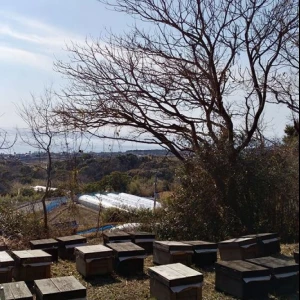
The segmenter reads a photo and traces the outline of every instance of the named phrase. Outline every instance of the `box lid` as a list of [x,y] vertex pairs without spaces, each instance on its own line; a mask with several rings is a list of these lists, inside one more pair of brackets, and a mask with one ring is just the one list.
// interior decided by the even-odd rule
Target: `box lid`
[[47,262],[51,263],[52,261],[52,255],[49,254],[42,250],[41,250],[35,249],[37,250],[30,250],[14,251],[12,252],[12,256],[16,261],[17,263],[22,264],[26,264],[43,263],[47,263]]
[[278,233],[261,233],[257,234],[252,234],[243,236],[243,238],[254,238],[258,241],[271,240],[275,240],[273,241],[279,240],[279,236]]
[[0,251],[0,268],[14,266],[15,262],[13,258],[6,252],[4,251]]
[[31,248],[36,249],[40,249],[53,248],[58,247],[58,241],[54,239],[41,239],[39,240],[34,240],[30,241],[30,244]]
[[219,242],[218,245],[218,246],[220,249],[230,247],[238,247],[249,246],[257,244],[257,242],[255,238],[234,238],[236,239],[231,239]]
[[82,244],[87,243],[87,238],[83,236],[77,235],[71,235],[73,236],[69,236],[59,237],[55,239],[59,242],[59,246],[64,245],[71,245]]
[[141,247],[131,242],[126,242],[124,243],[108,243],[107,246],[113,250],[116,257],[122,257],[137,256],[146,255],[146,250]]
[[148,270],[150,277],[157,279],[159,281],[165,285],[169,287],[173,287],[183,285],[195,284],[203,282],[203,274],[192,269],[180,263],[171,264],[152,267]]
[[0,284],[3,286],[4,290],[5,298],[6,300],[25,299],[33,299],[33,297],[29,289],[25,283],[26,282],[20,281],[22,282],[15,282]]
[[35,280],[35,284],[36,288],[43,296],[52,295],[57,295],[59,299],[80,299],[86,297],[86,289],[75,277],[71,276],[67,276],[65,277],[59,277],[47,279]]
[[107,232],[103,233],[103,237],[108,240],[131,240],[131,238],[130,234],[127,233],[122,231],[114,231],[110,232]]
[[182,241],[183,243],[188,244],[193,246],[193,250],[217,250],[218,248],[218,247],[217,243],[213,243],[204,241],[197,240],[195,241]]
[[155,248],[166,252],[175,251],[193,252],[193,247],[192,245],[181,242],[175,241],[156,241],[153,243],[153,247]]
[[88,259],[106,257],[112,257],[113,255],[113,250],[105,246],[101,245],[90,245],[88,246],[79,246],[75,248],[75,254],[83,258],[84,259]]
[[129,232],[130,235],[132,239],[155,239],[155,234],[148,232]]
[[270,276],[271,274],[270,270],[264,267],[245,261],[240,260],[236,260],[234,261],[220,261],[215,264],[216,271],[221,271],[229,276],[233,277],[234,278],[241,279],[253,277],[261,277]]
[[292,261],[289,261],[272,257],[260,257],[262,258],[248,259],[247,258],[247,262],[250,262],[259,266],[261,266],[270,269],[270,270],[273,275],[280,274],[284,274],[288,273],[299,272],[299,265]]

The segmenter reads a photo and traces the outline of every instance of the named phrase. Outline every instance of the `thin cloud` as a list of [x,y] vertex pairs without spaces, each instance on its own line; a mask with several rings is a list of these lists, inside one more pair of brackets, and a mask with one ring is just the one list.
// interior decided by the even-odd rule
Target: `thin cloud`
[[66,54],[63,50],[67,44],[71,41],[81,44],[86,40],[84,38],[73,33],[31,18],[12,12],[0,10],[0,61],[5,63],[25,65],[49,71],[53,71],[53,61],[55,56],[59,57]]
[[0,35],[9,37],[14,39],[23,41],[31,43],[38,44],[41,46],[47,46],[56,47],[60,49],[63,49],[67,43],[71,40],[70,38],[66,39],[66,37],[60,35],[54,36],[50,36],[40,35],[23,32],[21,32],[11,29],[11,27],[6,25],[1,25],[0,23]]
[[[0,10],[0,15],[2,20],[0,22],[0,33],[1,35],[10,37],[14,39],[42,45],[49,47],[49,46],[56,47],[62,49],[69,41],[73,40],[78,42],[82,42],[85,40],[82,36],[66,31],[54,26],[46,24],[37,20],[25,17],[15,13],[10,13]],[[12,26],[19,27],[19,30],[13,29],[12,30]]]
[[48,56],[32,52],[27,51],[22,49],[10,47],[11,46],[1,46],[0,44],[0,61],[7,63],[20,64],[29,66],[37,68],[48,71],[51,71],[53,68],[53,62]]

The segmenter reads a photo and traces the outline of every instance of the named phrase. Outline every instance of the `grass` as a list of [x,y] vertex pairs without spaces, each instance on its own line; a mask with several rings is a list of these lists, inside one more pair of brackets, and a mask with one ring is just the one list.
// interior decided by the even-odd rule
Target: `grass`
[[[144,274],[130,277],[124,277],[114,273],[107,276],[101,276],[86,280],[77,272],[75,263],[73,262],[60,260],[59,263],[52,266],[52,277],[63,276],[67,276],[71,275],[77,278],[87,289],[87,300],[131,300],[154,299],[150,297],[150,284],[147,269],[153,265],[152,256],[145,258]],[[202,272],[204,276],[203,299],[206,300],[224,300],[235,299],[231,297],[215,291],[215,275],[214,268],[209,268],[207,269],[196,269],[201,272]],[[282,254],[278,255],[278,257],[289,260],[293,259],[292,255],[296,245],[292,244],[293,245],[282,245]],[[299,299],[299,293],[279,298],[270,295],[269,299],[292,300]],[[89,244],[98,244],[103,242],[98,239],[93,238],[89,240]]]

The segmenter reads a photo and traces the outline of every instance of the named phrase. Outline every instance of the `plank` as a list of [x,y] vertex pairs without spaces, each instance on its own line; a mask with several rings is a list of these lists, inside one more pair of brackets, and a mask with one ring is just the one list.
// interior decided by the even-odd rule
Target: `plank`
[[192,245],[186,244],[182,242],[174,241],[155,241],[153,245],[153,247],[154,247],[160,250],[168,252],[171,251],[193,251],[193,249]]
[[20,299],[27,298],[27,297],[32,299],[32,295],[27,286],[25,283],[26,282],[15,282],[10,285],[10,286],[12,293],[15,299]]
[[65,292],[77,290],[85,290],[86,288],[77,280],[72,276],[67,276],[65,277],[59,277],[53,278],[51,279],[54,285],[57,287],[60,292]]
[[75,248],[75,250],[76,254],[77,254],[85,259],[90,258],[97,258],[104,257],[113,256],[113,251],[112,249],[102,245],[91,245],[87,246],[79,246]]
[[130,234],[127,233],[122,231],[118,231],[114,232],[109,232],[103,233],[103,236],[110,238],[125,237],[130,238]]
[[219,242],[219,246],[235,246],[240,245],[238,246],[253,244],[257,243],[255,238],[234,238],[236,239],[231,239]]
[[247,261],[237,260],[233,261],[221,261],[215,264],[216,268],[220,269],[221,268],[225,270],[224,272],[231,274],[234,277],[241,278],[254,277],[265,276],[269,276],[271,272],[267,268],[251,263]]
[[137,245],[131,242],[127,242],[125,243],[108,243],[107,246],[113,250],[116,256],[121,257],[129,256],[133,256],[146,255],[146,250]]
[[70,243],[85,242],[85,244],[87,240],[86,237],[78,235],[71,235],[73,236],[69,236],[59,237],[55,239],[61,243],[66,243],[64,244]]
[[149,269],[150,276],[170,287],[187,284],[198,283],[203,281],[203,276],[201,273],[194,270],[182,264],[178,263],[177,264],[173,264],[158,266],[150,268]]
[[251,234],[243,236],[243,238],[255,238],[260,240],[276,238],[280,238],[279,237],[278,233],[260,233],[256,234]]
[[182,242],[187,244],[192,245],[194,250],[197,249],[217,249],[218,247],[219,246],[215,243],[204,241],[197,240],[195,241],[182,241]]
[[35,283],[38,290],[40,291],[43,296],[47,295],[56,294],[60,293],[60,291],[57,286],[53,283],[52,279],[42,279],[40,280],[36,280]]
[[49,296],[44,298],[68,299],[77,299],[86,297],[86,289],[75,277],[71,276],[64,277],[59,277],[39,280],[35,280],[35,284],[41,296]]
[[30,241],[30,245],[33,247],[51,247],[58,246],[58,241],[54,239],[41,239],[39,240],[34,240]]
[[1,284],[2,287],[3,285],[5,297],[5,300],[14,300],[14,297],[10,287],[10,284],[8,283],[4,284]]
[[8,253],[4,251],[0,251],[0,267],[3,266],[12,265],[14,264],[14,260],[13,259]]
[[299,270],[299,265],[291,261],[284,260],[272,257],[260,257],[262,258],[249,259],[246,261],[260,266],[262,266],[271,269],[273,273],[284,272],[282,273],[294,272],[298,272]]
[[90,245],[88,246],[82,246],[76,247],[76,250],[82,252],[83,254],[87,254],[103,252],[107,252],[111,253],[112,251],[113,250],[105,246],[101,245]]

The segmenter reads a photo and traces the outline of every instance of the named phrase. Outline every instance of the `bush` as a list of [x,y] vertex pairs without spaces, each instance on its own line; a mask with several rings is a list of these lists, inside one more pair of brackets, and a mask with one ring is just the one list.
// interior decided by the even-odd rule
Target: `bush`
[[188,239],[204,239],[215,241],[230,237],[236,237],[247,233],[270,232],[278,232],[283,241],[292,242],[298,241],[299,237],[299,159],[296,150],[286,146],[278,145],[267,148],[253,148],[239,156],[235,164],[223,164],[221,158],[215,168],[224,177],[224,190],[220,190],[211,174],[204,169],[202,159],[194,157],[183,166],[177,175],[180,182],[170,201],[160,227],[160,235],[165,238]]

